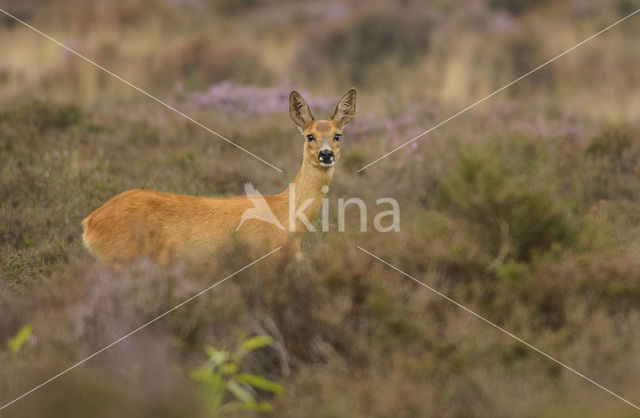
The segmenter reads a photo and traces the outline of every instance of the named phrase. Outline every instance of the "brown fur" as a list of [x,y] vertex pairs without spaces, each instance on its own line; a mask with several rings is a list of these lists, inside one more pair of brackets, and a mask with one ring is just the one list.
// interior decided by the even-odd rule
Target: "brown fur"
[[[263,254],[281,245],[285,247],[289,255],[298,253],[305,226],[299,218],[294,233],[289,230],[289,188],[280,194],[263,196],[285,230],[261,220],[248,219],[236,233],[243,212],[254,206],[246,196],[227,198],[209,198],[165,193],[143,190],[131,190],[117,195],[87,217],[83,222],[84,231],[83,240],[88,249],[100,259],[110,264],[128,263],[142,257],[149,257],[164,265],[182,257],[199,260],[210,258],[226,240],[235,236],[248,243]],[[290,99],[290,111],[292,119],[300,128],[305,137],[310,134],[317,139],[311,143],[305,139],[302,165],[294,181],[297,209],[309,198],[314,202],[303,211],[309,222],[315,218],[321,206],[323,196],[322,187],[328,186],[332,178],[335,166],[322,167],[317,158],[320,148],[330,146],[334,153],[336,163],[339,158],[340,142],[332,139],[336,133],[341,134],[342,129],[355,114],[355,92],[353,88],[342,98],[331,120],[315,121],[304,99],[296,92],[292,92]],[[343,114],[340,109],[345,109],[351,114]]]

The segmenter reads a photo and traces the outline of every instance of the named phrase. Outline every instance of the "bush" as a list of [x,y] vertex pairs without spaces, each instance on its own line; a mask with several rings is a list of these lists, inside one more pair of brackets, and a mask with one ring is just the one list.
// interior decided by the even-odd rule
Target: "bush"
[[548,251],[555,242],[567,246],[577,242],[577,229],[569,205],[558,195],[553,168],[541,146],[531,141],[510,138],[490,141],[484,146],[477,144],[469,144],[456,150],[457,157],[451,171],[439,186],[437,198],[439,208],[451,214],[465,219],[475,231],[478,240],[485,243],[492,255],[502,260],[528,261],[535,255]]
[[250,81],[257,82],[263,81],[269,77],[268,73],[262,64],[258,53],[251,48],[237,42],[227,42],[223,44],[215,41],[206,36],[197,35],[179,44],[168,48],[166,52],[154,58],[152,74],[154,84],[165,85],[173,85],[178,81],[188,89],[202,89],[214,83],[229,79],[242,83]]
[[25,99],[12,106],[7,107],[0,111],[0,121],[20,126],[25,125],[34,127],[40,131],[44,131],[50,129],[64,130],[69,128],[82,122],[85,118],[84,112],[77,106],[73,104],[61,104],[43,101],[38,99]]
[[323,26],[314,33],[299,54],[299,60],[308,74],[314,79],[326,72],[340,72],[342,80],[345,76],[354,84],[362,84],[374,68],[390,58],[403,64],[412,63],[417,57],[428,53],[430,37],[434,22],[431,17],[418,14],[404,15],[390,13],[386,14],[369,14],[329,30]]
[[489,5],[492,9],[496,10],[505,11],[511,14],[516,15],[524,13],[530,10],[540,9],[549,0],[489,0]]
[[588,191],[587,198],[591,203],[601,199],[614,200],[627,200],[636,202],[640,201],[640,144],[637,140],[638,132],[627,126],[608,126],[592,138],[586,149],[587,162],[584,166],[583,178]]

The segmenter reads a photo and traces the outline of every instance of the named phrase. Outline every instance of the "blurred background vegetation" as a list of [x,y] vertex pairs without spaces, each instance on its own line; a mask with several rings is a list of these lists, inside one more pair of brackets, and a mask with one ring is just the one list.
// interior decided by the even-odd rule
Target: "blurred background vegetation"
[[[362,2],[351,1],[197,0],[0,1],[4,9],[285,170],[283,176],[4,15],[0,16],[0,405],[7,402],[249,262],[236,245],[224,250],[225,267],[191,266],[165,271],[143,264],[117,274],[103,268],[82,248],[80,220],[115,194],[133,187],[196,195],[240,195],[249,180],[263,193],[281,192],[299,169],[302,140],[288,117],[287,96],[291,89],[301,90],[318,116],[328,113],[349,86],[358,88],[358,117],[348,126],[330,195],[335,218],[337,197],[361,197],[375,210],[375,199],[388,195],[401,202],[401,233],[359,233],[356,213],[344,233],[307,234],[304,263],[253,267],[5,410],[2,416],[149,416],[158,417],[209,416],[211,396],[226,404],[239,397],[235,391],[207,392],[191,371],[209,365],[205,347],[231,354],[239,338],[268,335],[272,344],[248,352],[233,370],[284,386],[284,391],[265,390],[240,382],[253,405],[268,405],[281,417],[566,416],[631,416],[637,411],[387,268],[354,247],[359,244],[635,403],[640,397],[640,248],[638,244],[640,215],[640,48],[640,17],[634,17],[356,176],[355,170],[640,7],[632,0],[510,0]],[[239,416],[266,413],[249,409],[228,413]]]

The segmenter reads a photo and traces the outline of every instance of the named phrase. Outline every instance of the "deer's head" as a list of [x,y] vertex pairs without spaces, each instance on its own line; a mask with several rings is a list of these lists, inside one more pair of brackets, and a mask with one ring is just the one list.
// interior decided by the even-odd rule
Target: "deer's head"
[[299,128],[305,138],[304,155],[304,162],[319,168],[324,169],[331,167],[336,163],[340,155],[340,143],[343,127],[355,117],[356,91],[353,87],[343,97],[339,102],[331,118],[327,120],[315,120],[306,102],[298,92],[292,90],[289,101],[291,117]]

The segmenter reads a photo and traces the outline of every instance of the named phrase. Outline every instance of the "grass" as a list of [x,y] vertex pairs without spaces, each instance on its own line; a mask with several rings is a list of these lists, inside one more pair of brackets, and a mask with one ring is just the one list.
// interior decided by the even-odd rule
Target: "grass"
[[[115,416],[208,416],[207,401],[189,372],[207,362],[204,346],[231,353],[241,337],[270,336],[271,345],[246,355],[238,371],[284,385],[285,393],[250,392],[256,402],[269,402],[278,416],[631,416],[633,409],[374,260],[354,246],[363,247],[630,400],[638,403],[640,275],[639,255],[640,165],[638,99],[633,87],[640,55],[629,42],[640,32],[640,24],[632,18],[546,68],[355,176],[356,170],[629,12],[629,2],[534,2],[480,1],[468,9],[441,0],[429,5],[410,1],[398,5],[375,1],[363,12],[354,3],[266,1],[222,2],[137,0],[108,2],[24,2],[12,12],[284,170],[283,176],[10,20],[0,20],[0,43],[5,57],[0,64],[0,384],[2,405],[250,262],[234,243],[218,256],[225,264],[187,265],[165,270],[143,263],[115,273],[101,265],[81,246],[81,220],[115,194],[133,187],[206,196],[240,195],[247,180],[265,194],[283,190],[299,168],[302,140],[287,116],[287,91],[303,90],[317,116],[331,113],[333,103],[353,84],[359,89],[358,116],[345,130],[342,156],[329,194],[333,211],[339,198],[360,197],[374,210],[378,197],[394,197],[401,206],[401,233],[358,232],[358,219],[348,220],[344,234],[336,228],[305,237],[303,262],[257,264],[5,410],[9,416]],[[27,328],[31,331],[16,351],[6,345]]]

